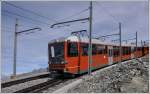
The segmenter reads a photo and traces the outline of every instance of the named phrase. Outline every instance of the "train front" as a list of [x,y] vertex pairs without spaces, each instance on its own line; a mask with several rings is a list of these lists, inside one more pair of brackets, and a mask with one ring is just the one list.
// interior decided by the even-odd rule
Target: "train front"
[[65,67],[64,52],[65,47],[64,46],[64,42],[53,42],[48,44],[48,48],[49,52],[48,50],[49,62],[48,61],[49,64],[49,71],[52,72],[62,73],[64,71]]

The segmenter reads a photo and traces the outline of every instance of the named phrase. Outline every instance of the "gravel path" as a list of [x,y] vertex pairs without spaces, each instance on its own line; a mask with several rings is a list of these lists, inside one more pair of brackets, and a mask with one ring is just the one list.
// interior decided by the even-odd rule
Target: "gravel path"
[[102,71],[98,72],[97,71],[94,75],[83,78],[83,82],[76,87],[72,89],[69,90],[68,93],[103,93],[118,93],[122,92],[127,93],[147,93],[150,91],[148,90],[149,84],[149,70],[148,65],[149,67],[149,62],[146,62],[142,63],[136,60],[132,60],[132,61],[124,63],[117,64],[117,65]]

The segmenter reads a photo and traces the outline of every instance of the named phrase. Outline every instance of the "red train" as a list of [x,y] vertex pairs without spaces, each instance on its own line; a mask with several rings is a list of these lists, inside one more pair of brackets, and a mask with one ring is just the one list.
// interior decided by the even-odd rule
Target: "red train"
[[[79,42],[79,38],[76,36],[69,36],[69,37],[51,41],[48,45],[49,67],[49,71],[55,71],[59,73],[80,74],[84,73],[88,71],[88,38],[81,37]],[[110,64],[116,63],[120,61],[119,51],[119,45],[113,44],[114,43],[109,44],[105,42],[101,42],[100,40],[96,39],[92,39],[92,61],[91,68],[92,70],[108,65],[112,65]],[[143,47],[138,46],[136,51],[136,47],[131,45],[122,45],[122,59],[123,61],[126,60],[136,57],[140,57],[145,55],[149,53],[149,46]]]

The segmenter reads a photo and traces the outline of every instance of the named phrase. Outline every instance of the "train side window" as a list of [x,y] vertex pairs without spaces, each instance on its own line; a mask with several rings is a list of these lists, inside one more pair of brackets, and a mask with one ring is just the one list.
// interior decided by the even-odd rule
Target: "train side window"
[[139,47],[137,47],[137,51],[139,51]]
[[128,55],[129,51],[127,46],[126,49],[126,55]]
[[51,55],[51,51],[50,47],[51,47],[48,43],[48,49],[49,53],[48,51],[49,59],[50,61]]
[[110,53],[111,55],[110,50],[109,48],[108,53],[109,58],[111,56]]
[[139,49],[140,52],[142,50],[140,46]]
[[137,51],[136,50],[136,47],[135,46],[133,52]]
[[81,44],[82,52],[82,56],[87,56],[88,54],[88,44]]
[[126,47],[126,55],[128,55],[128,47]]
[[138,47],[138,51],[140,51],[140,47]]
[[126,55],[128,55],[128,47],[126,47]]
[[119,56],[119,48],[117,47],[113,47],[113,56],[115,57]]
[[127,47],[127,56],[129,53],[129,47]]
[[128,55],[131,54],[131,49],[132,48],[128,47]]
[[128,47],[128,56],[130,53],[130,47]]
[[124,49],[124,55],[126,55],[127,51],[125,46]]
[[55,53],[54,46],[51,46],[51,56],[54,57],[55,57]]
[[104,53],[107,54],[107,46],[105,46],[105,50]]
[[125,47],[122,48],[123,55],[125,55],[126,51],[125,52]]
[[128,56],[130,53],[130,47],[128,47]]
[[122,55],[124,55],[124,47],[122,47]]
[[131,47],[129,47],[129,54],[131,54]]
[[116,54],[116,50],[114,46],[113,48],[113,55],[115,58]]
[[131,51],[133,54],[134,50],[134,47],[131,47]]
[[120,47],[117,47],[117,56],[121,55],[120,54]]
[[95,44],[93,44],[92,47],[92,55],[96,55],[97,54],[96,51],[97,53],[97,48]]
[[98,54],[105,54],[107,52],[104,50],[107,50],[105,46],[101,45],[99,45],[98,44],[97,49]]
[[79,56],[78,55],[78,48],[77,43],[68,43],[68,56],[73,57]]

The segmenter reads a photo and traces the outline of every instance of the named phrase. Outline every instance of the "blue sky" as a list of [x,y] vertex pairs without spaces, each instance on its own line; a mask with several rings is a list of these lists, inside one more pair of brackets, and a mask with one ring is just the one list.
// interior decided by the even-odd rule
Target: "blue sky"
[[[86,11],[78,15],[71,17],[74,14],[78,13],[83,10],[89,8],[89,2],[77,1],[71,2],[65,1],[67,2],[61,1],[56,2],[54,1],[24,1],[19,2],[15,1],[11,1],[10,3],[28,10],[31,10],[45,17],[40,17],[34,14],[21,10],[3,2],[1,6],[2,12],[1,19],[2,17],[2,23],[1,27],[2,35],[2,75],[8,75],[12,74],[13,54],[13,50],[14,26],[16,17],[19,19],[19,31],[28,29],[34,27],[41,27],[43,31],[34,31],[34,33],[28,34],[22,34],[18,36],[17,55],[17,74],[31,71],[34,69],[44,68],[48,66],[48,51],[47,53],[48,46],[48,42],[53,39],[61,37],[69,36],[72,31],[84,29],[88,29],[88,23],[75,23],[68,27],[54,28],[49,27],[56,22],[65,21],[75,19],[88,17],[89,13],[90,12]],[[128,1],[124,2],[114,1],[110,1],[104,2],[100,1],[98,2],[93,2],[93,36],[99,36],[107,34],[111,34],[117,32],[118,32],[118,22],[122,22],[122,33],[123,39],[127,39],[133,37],[136,31],[138,31],[138,37],[139,41],[142,40],[148,40],[148,3],[147,1]],[[34,21],[22,18],[22,17],[15,16],[7,13],[6,11],[18,14],[38,21]]]

